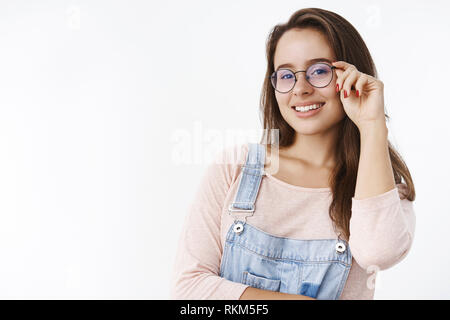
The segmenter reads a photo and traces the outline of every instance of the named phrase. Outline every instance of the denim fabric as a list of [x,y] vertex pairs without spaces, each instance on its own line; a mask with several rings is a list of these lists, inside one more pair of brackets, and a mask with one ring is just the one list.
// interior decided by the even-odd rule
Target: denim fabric
[[[352,256],[347,242],[342,239],[301,240],[275,236],[263,231],[248,223],[246,218],[258,213],[254,205],[264,171],[265,147],[260,144],[250,143],[248,156],[244,166],[235,199],[229,208],[229,213],[236,219],[227,232],[220,270],[220,276],[232,281],[247,284],[256,288],[287,293],[306,295],[318,299],[325,299],[334,300],[340,297],[349,273],[352,261]],[[338,252],[335,246],[339,243],[345,245],[345,250]],[[238,212],[245,213],[244,215],[235,214]]]

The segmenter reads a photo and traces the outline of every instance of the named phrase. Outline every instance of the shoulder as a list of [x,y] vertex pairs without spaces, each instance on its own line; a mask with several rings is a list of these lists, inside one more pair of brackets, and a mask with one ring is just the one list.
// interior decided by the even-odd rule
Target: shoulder
[[229,187],[238,177],[243,165],[244,165],[247,157],[248,151],[248,143],[237,143],[232,145],[220,148],[212,157],[212,160],[208,163],[207,174],[214,176],[216,180],[224,180]]
[[224,147],[217,152],[213,158],[213,163],[220,165],[237,166],[241,166],[245,164],[246,157],[248,152],[248,143],[239,143]]

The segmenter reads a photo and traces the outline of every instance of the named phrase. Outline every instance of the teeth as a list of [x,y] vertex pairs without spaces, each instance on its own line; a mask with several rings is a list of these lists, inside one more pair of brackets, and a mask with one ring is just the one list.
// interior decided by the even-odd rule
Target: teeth
[[296,111],[305,112],[306,112],[312,109],[316,109],[322,106],[323,104],[323,103],[321,104],[314,104],[309,106],[301,107],[297,107],[296,105],[295,109]]

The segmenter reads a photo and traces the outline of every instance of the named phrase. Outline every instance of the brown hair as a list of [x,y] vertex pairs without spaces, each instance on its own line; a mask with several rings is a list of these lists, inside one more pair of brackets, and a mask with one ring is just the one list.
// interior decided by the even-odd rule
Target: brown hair
[[[269,78],[274,71],[274,55],[277,44],[282,35],[290,29],[309,28],[319,31],[325,36],[334,52],[337,60],[342,60],[352,64],[360,71],[377,78],[377,72],[370,53],[358,31],[346,20],[336,13],[317,8],[307,8],[296,11],[290,18],[287,23],[276,25],[272,30],[266,43],[267,69],[262,91],[260,103],[261,112],[263,119],[264,132],[260,143],[272,144],[274,142],[268,133],[273,129],[279,129],[279,147],[292,145],[295,131],[283,118],[280,113],[273,88]],[[346,114],[344,118],[339,124],[337,145],[335,149],[336,165],[330,176],[330,185],[333,195],[333,199],[329,209],[329,214],[332,221],[343,233],[348,240],[350,233],[349,227],[351,215],[352,198],[355,191],[360,152],[360,139],[359,130]],[[406,198],[412,202],[415,198],[415,188],[409,170],[399,153],[393,147],[388,140],[389,154],[391,160],[395,183],[402,183],[402,177],[407,185]],[[386,113],[385,117],[390,119]]]

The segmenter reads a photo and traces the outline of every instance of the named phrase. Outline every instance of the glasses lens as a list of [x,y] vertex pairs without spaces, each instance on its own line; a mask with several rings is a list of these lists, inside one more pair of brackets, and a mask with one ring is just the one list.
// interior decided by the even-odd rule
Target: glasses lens
[[290,91],[293,87],[295,83],[295,76],[293,72],[289,70],[285,69],[279,69],[278,71],[274,72],[271,78],[272,85],[277,91],[282,92],[286,92]]
[[[333,75],[332,68],[328,64],[320,63],[311,65],[306,72],[306,79],[312,86],[320,88],[325,87],[331,82]],[[271,79],[272,86],[279,92],[284,93],[290,91],[294,86],[296,81],[295,76],[293,72],[287,69],[280,69],[272,74]]]
[[306,76],[306,77],[310,84],[316,87],[324,87],[328,85],[331,81],[333,76],[332,69],[329,65],[320,63],[312,65],[307,69]]

